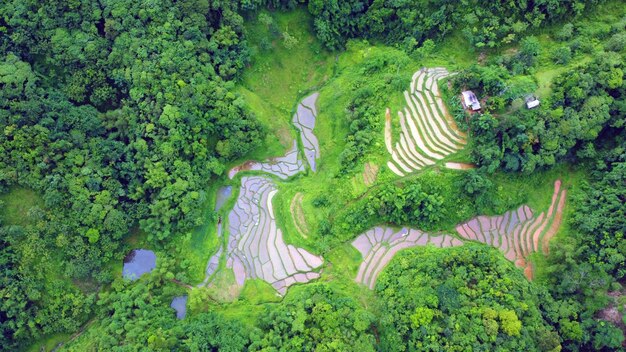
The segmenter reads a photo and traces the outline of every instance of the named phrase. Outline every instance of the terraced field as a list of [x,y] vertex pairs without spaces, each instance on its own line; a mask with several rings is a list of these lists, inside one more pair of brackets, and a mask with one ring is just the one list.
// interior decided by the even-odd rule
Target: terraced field
[[364,259],[360,266],[355,281],[366,285],[373,290],[378,275],[399,250],[416,246],[423,246],[430,244],[439,247],[446,247],[461,246],[463,242],[449,235],[444,234],[432,235],[423,232],[419,230],[404,228],[396,231],[388,227],[375,227],[360,235],[351,243],[362,255]]
[[391,113],[387,109],[385,128],[385,143],[392,160],[388,161],[387,165],[397,176],[403,176],[433,164],[437,161],[463,148],[466,143],[466,135],[459,130],[446,108],[441,96],[438,85],[439,80],[450,75],[445,68],[425,68],[416,72],[413,76],[409,90],[404,92],[407,105],[402,111],[398,111],[401,128],[399,140],[393,144],[391,128]]
[[231,179],[238,173],[242,171],[263,171],[277,176],[282,179],[286,179],[304,170],[304,166],[303,162],[299,157],[298,152],[297,141],[294,140],[291,148],[284,156],[280,157],[272,158],[265,162],[252,161],[248,161],[241,165],[232,168],[228,173],[228,177]]
[[227,249],[228,254],[227,267],[233,269],[237,283],[242,286],[246,278],[259,278],[271,284],[279,293],[284,294],[289,286],[295,283],[303,283],[319,277],[319,273],[313,271],[322,265],[322,258],[314,255],[301,248],[297,248],[284,242],[282,232],[277,226],[272,204],[272,199],[278,190],[270,179],[259,176],[243,177],[239,197],[229,216],[229,230],[230,236]]
[[[303,283],[319,277],[319,273],[314,271],[322,265],[322,258],[314,255],[303,249],[285,244],[281,230],[277,226],[273,211],[272,200],[277,191],[275,185],[270,179],[260,176],[244,176],[241,181],[241,189],[236,203],[228,216],[229,236],[226,248],[221,248],[208,260],[205,281],[200,285],[207,285],[218,267],[221,255],[227,255],[226,267],[233,269],[237,284],[242,286],[247,278],[259,278],[271,284],[279,293],[284,294],[289,286],[295,283]],[[313,93],[300,102],[293,120],[295,127],[299,130],[306,160],[312,170],[316,171],[316,162],[320,155],[318,141],[313,131],[317,114],[315,103],[319,93]],[[292,148],[282,157],[272,158],[265,162],[249,161],[230,170],[228,175],[231,180],[238,172],[253,171],[261,171],[275,175],[282,179],[286,179],[304,170],[305,166],[303,160],[299,158],[298,142],[294,140]],[[303,195],[298,193],[292,202],[292,214],[295,225],[305,238],[308,232],[301,203]],[[218,233],[220,228],[222,222],[218,222]]]
[[320,156],[318,139],[313,132],[317,116],[317,112],[316,103],[319,93],[316,92],[303,99],[301,103],[298,105],[297,110],[293,117],[293,123],[299,131],[304,149],[304,153],[308,163],[312,171],[316,173],[317,167],[317,160]]
[[290,211],[293,222],[297,230],[304,238],[308,238],[309,230],[306,220],[302,203],[304,195],[298,191],[294,196],[290,204]]
[[377,165],[371,162],[369,162],[364,165],[363,179],[366,186],[371,186],[375,181],[378,174],[379,168]]
[[217,270],[219,266],[219,261],[223,251],[223,247],[221,246],[220,246],[215,254],[211,256],[207,264],[207,266],[205,270],[205,278],[202,283],[197,286],[206,286],[209,282],[212,276]]
[[527,261],[529,255],[540,250],[547,254],[549,250],[549,241],[557,232],[560,225],[565,204],[566,196],[566,190],[561,187],[561,180],[556,180],[551,204],[547,212],[543,212],[536,216],[528,206],[524,205],[515,210],[507,212],[500,216],[479,216],[467,222],[456,227],[457,232],[462,238],[487,244],[497,248],[510,260],[514,262],[517,266],[525,269],[525,273],[530,279],[532,275],[532,269]]
[[[524,205],[515,210],[509,211],[500,216],[479,216],[457,226],[456,230],[462,239],[484,243],[497,248],[510,260],[514,262],[518,267],[522,267],[527,277],[532,279],[532,269],[527,260],[529,255],[540,250],[547,254],[549,249],[549,241],[557,232],[560,225],[565,204],[566,190],[561,187],[561,180],[556,180],[551,204],[548,210],[537,215],[528,206]],[[447,234],[430,235],[419,230],[404,228],[396,231],[388,227],[375,227],[360,235],[351,243],[364,257],[355,280],[373,289],[378,275],[398,251],[407,248],[431,244],[443,248],[463,245],[464,241]]]

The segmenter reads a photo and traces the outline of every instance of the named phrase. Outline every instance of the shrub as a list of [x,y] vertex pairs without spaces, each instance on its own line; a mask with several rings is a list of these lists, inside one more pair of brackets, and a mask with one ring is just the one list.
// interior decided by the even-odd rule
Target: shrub
[[574,32],[574,28],[573,24],[569,23],[566,23],[561,29],[561,30],[556,33],[555,36],[556,39],[562,41],[566,41],[572,38]]
[[286,31],[282,33],[283,44],[287,49],[291,49],[295,47],[295,46],[299,44],[299,40],[294,36],[293,36]]
[[555,63],[560,64],[566,64],[571,60],[572,56],[572,52],[570,47],[568,46],[563,46],[554,50],[552,54],[552,58]]
[[622,33],[617,33],[612,36],[606,43],[605,45],[605,49],[611,51],[619,52],[625,49],[626,47],[626,32],[620,32]]

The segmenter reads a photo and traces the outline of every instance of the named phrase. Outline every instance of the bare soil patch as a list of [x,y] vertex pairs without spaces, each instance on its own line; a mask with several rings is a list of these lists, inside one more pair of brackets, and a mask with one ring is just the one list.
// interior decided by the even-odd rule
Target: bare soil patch
[[294,224],[296,228],[305,239],[307,238],[310,231],[307,224],[304,212],[302,205],[303,194],[299,192],[294,195],[294,196],[290,204],[290,211]]
[[475,169],[477,165],[465,163],[451,162],[447,162],[444,164],[446,168],[458,170],[462,170]]
[[371,162],[369,162],[365,164],[364,168],[363,177],[365,185],[369,186],[373,184],[375,182],[379,169],[378,165],[375,164]]

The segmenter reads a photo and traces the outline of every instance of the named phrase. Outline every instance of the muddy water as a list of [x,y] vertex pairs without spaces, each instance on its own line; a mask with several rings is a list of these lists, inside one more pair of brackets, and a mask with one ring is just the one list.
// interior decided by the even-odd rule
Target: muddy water
[[228,177],[231,179],[238,173],[244,171],[263,171],[277,176],[282,179],[286,179],[304,170],[304,166],[303,161],[299,158],[298,151],[297,141],[294,139],[291,149],[287,151],[284,156],[276,157],[271,158],[263,162],[253,161],[248,161],[238,166],[233,167],[228,173]]
[[122,274],[124,278],[135,280],[144,274],[151,272],[156,266],[156,256],[154,252],[150,250],[141,249],[137,249],[131,251],[124,259],[123,272]]
[[186,305],[188,297],[187,295],[183,295],[185,296],[180,296],[174,297],[170,305],[170,307],[174,309],[176,311],[176,315],[177,319],[181,319],[185,318],[186,314]]

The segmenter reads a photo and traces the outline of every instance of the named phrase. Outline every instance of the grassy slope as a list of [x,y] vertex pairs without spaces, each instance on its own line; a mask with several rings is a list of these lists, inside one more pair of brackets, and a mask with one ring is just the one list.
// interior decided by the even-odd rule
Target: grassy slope
[[[360,254],[348,244],[332,249],[325,247],[324,242],[318,234],[319,224],[330,217],[335,207],[325,208],[317,208],[313,206],[313,200],[322,196],[328,196],[331,202],[339,207],[362,195],[367,189],[362,182],[354,182],[356,174],[362,172],[362,165],[357,166],[355,173],[337,177],[340,168],[339,157],[345,146],[348,129],[345,117],[347,107],[356,83],[363,78],[359,65],[395,50],[381,46],[372,46],[364,44],[354,44],[337,59],[336,74],[330,82],[320,90],[318,105],[319,114],[315,132],[320,142],[321,155],[317,173],[299,177],[279,185],[280,192],[276,195],[274,203],[279,224],[284,230],[286,241],[308,249],[315,253],[323,253],[325,261],[322,280],[332,281],[353,293],[356,297],[362,297],[363,291],[353,282],[360,260]],[[303,193],[303,209],[310,232],[308,239],[304,239],[297,231],[290,213],[290,203],[297,192]],[[382,124],[381,130],[373,144],[372,151],[364,157],[362,161],[370,161],[382,166],[387,158],[384,146]],[[388,96],[390,106],[401,106],[403,94],[399,91]],[[401,67],[408,82],[413,71],[419,67],[416,63],[413,67]],[[384,111],[380,111],[381,122],[384,121]]]
[[[252,62],[244,72],[241,82],[236,89],[244,97],[248,106],[269,130],[264,145],[247,157],[259,160],[272,156],[283,155],[296,135],[291,126],[292,111],[297,100],[306,93],[323,84],[332,74],[332,54],[322,49],[321,45],[312,34],[310,26],[310,18],[304,7],[288,12],[263,12],[273,19],[273,25],[268,26],[258,21],[258,15],[246,21],[246,33],[252,50]],[[279,33],[287,32],[297,40],[296,44],[288,48],[284,43]]]
[[[561,29],[563,24],[556,24],[544,27],[534,33],[538,38],[542,46],[542,51],[540,54],[538,67],[540,67],[534,75],[537,80],[539,87],[536,93],[539,96],[547,96],[552,91],[550,86],[552,79],[564,72],[567,68],[582,64],[591,60],[591,55],[583,53],[576,53],[567,65],[559,65],[554,63],[551,57],[552,51],[565,43],[559,43],[554,38],[554,34]],[[588,12],[585,17],[572,22],[577,29],[580,28],[585,29],[586,33],[576,33],[574,37],[596,33],[605,29],[613,23],[616,23],[626,15],[626,11],[623,2],[619,1],[608,1]],[[603,51],[604,41],[596,38],[590,40],[594,52]]]
[[[256,16],[246,21],[246,32],[252,51],[252,61],[235,90],[245,99],[248,108],[253,111],[267,130],[267,135],[262,145],[243,159],[232,162],[227,168],[237,165],[249,159],[262,160],[269,157],[283,155],[297,135],[291,124],[292,112],[298,99],[317,86],[321,86],[332,74],[332,55],[323,50],[320,44],[313,36],[309,25],[310,19],[304,7],[288,12],[264,12],[271,16],[279,32],[288,32],[299,41],[294,47],[287,48],[280,37],[273,35],[274,31],[264,24],[258,21]],[[219,244],[216,234],[217,219],[220,214],[223,220],[227,219],[228,210],[232,208],[239,186],[239,177],[231,181],[224,176],[208,188],[204,216],[207,221],[189,234],[183,234],[175,240],[172,247],[184,258],[188,278],[194,283],[200,283],[204,278],[204,270],[209,257],[216,251]],[[219,214],[213,213],[217,189],[227,184],[232,185],[234,194]],[[270,42],[270,47],[263,48],[262,41]]]
[[[395,50],[384,46],[354,43],[344,52],[339,55],[335,69],[335,74],[320,90],[318,122],[315,131],[320,141],[321,157],[318,173],[307,172],[288,181],[278,183],[279,192],[274,199],[275,211],[279,225],[283,230],[286,241],[316,253],[324,253],[326,261],[322,280],[332,280],[341,277],[342,285],[349,287],[358,267],[360,256],[349,244],[333,249],[324,247],[324,241],[318,236],[319,224],[330,217],[337,208],[362,196],[368,189],[356,175],[337,176],[339,168],[339,155],[343,149],[348,130],[343,118],[353,85],[363,75],[357,68],[362,63],[375,57],[378,53]],[[547,173],[539,173],[529,176],[498,174],[493,177],[499,196],[504,204],[515,206],[526,203],[539,211],[547,209],[552,191],[553,181],[557,178],[569,177],[567,169],[559,168]],[[477,55],[467,46],[459,35],[453,35],[438,46],[433,55],[419,61],[413,60],[400,70],[405,71],[407,88],[412,73],[421,67],[444,66],[451,70],[459,69],[473,62]],[[246,76],[243,85],[253,89],[256,94],[246,89],[245,93],[255,98],[262,97],[262,101],[254,101],[252,105],[268,107],[280,106],[283,102],[272,95],[268,97],[266,86],[255,89],[251,85],[268,77],[279,76],[284,67],[292,67],[285,59],[302,60],[298,57],[282,58],[279,50],[262,56],[257,62],[264,62],[273,56],[279,56],[269,61],[283,63],[270,68],[267,64],[261,69],[252,68]],[[387,182],[395,182],[396,178],[384,166],[387,157],[383,142],[382,123],[381,130],[373,150],[364,157],[362,161],[371,161],[381,166],[377,186]],[[303,207],[310,232],[309,239],[303,238],[296,229],[289,208],[294,195],[299,192],[304,194]],[[405,104],[401,91],[389,93],[388,105],[394,112]],[[325,208],[315,208],[312,200],[325,195],[330,197],[331,202],[339,206]],[[272,93],[287,89],[281,95],[288,94],[289,87],[295,86],[287,77],[281,87],[275,87]],[[468,152],[464,151],[450,158],[456,160],[466,160]],[[298,92],[309,91],[320,86],[311,83],[310,89],[300,88]],[[292,93],[292,110],[300,97]],[[453,174],[459,171],[440,170],[445,174]],[[452,223],[443,230],[451,231],[454,227]],[[259,117],[267,116],[266,110]],[[381,121],[385,114],[381,110]]]
[[[315,39],[309,26],[310,18],[304,7],[288,12],[264,12],[270,15],[280,32],[287,31],[299,41],[294,47],[287,48],[280,37],[275,36],[270,28],[257,20],[257,16],[246,21],[246,33],[253,52],[251,65],[245,71],[240,83],[236,86],[236,92],[243,96],[249,109],[255,113],[267,130],[267,137],[262,145],[243,159],[233,162],[228,168],[250,159],[261,160],[269,157],[283,155],[298,135],[290,122],[298,101],[308,93],[323,85],[332,76],[333,58],[331,54],[323,50],[319,42]],[[181,240],[180,244],[185,250],[180,251],[182,256],[192,252],[193,262],[189,268],[189,276],[194,283],[202,281],[207,260],[216,251],[218,243],[216,233],[217,214],[212,212],[215,201],[215,195],[219,187],[229,184],[233,186],[233,194],[219,213],[224,221],[223,225],[226,230],[228,213],[234,204],[239,190],[241,174],[231,180],[224,176],[209,188],[205,216],[208,221],[193,232],[190,240]],[[247,318],[262,311],[259,307],[250,310],[239,307],[243,306],[255,306],[261,302],[271,302],[276,300],[275,291],[267,284],[258,280],[248,280],[242,290],[239,298],[229,307],[224,309],[225,315]],[[219,279],[218,287],[229,287],[233,281],[231,272]],[[232,294],[220,298],[226,301],[233,300]],[[262,41],[270,42],[270,47],[263,49]]]

